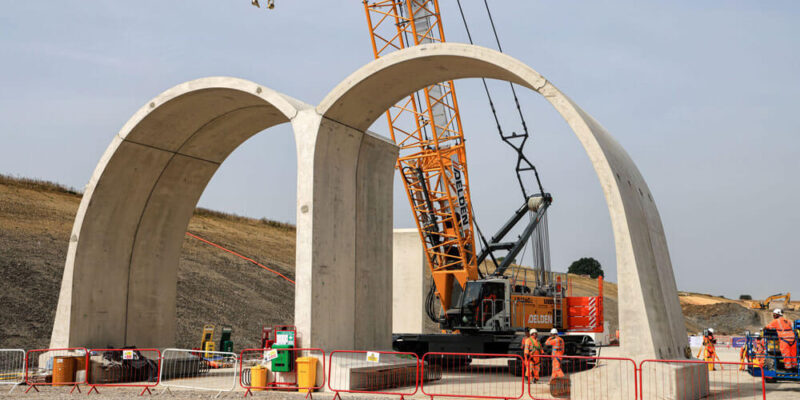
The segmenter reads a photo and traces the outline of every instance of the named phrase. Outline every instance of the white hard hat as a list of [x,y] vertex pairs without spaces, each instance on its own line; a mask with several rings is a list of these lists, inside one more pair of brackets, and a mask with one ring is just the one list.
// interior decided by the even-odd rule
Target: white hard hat
[[550,331],[551,334],[558,334],[558,330],[556,328],[552,328]]
[[712,328],[710,328],[708,329],[709,333],[714,333],[714,329]]
[[530,335],[532,335],[537,334],[537,330],[536,329],[532,329],[529,331]]
[[783,315],[782,309],[778,308],[776,308],[773,312],[773,314],[782,315]]

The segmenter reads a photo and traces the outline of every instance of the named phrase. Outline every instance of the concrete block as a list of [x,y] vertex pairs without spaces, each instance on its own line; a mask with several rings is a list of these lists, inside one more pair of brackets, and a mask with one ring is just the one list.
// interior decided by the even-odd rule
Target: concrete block
[[393,267],[392,326],[392,333],[424,333],[424,325],[427,318],[424,310],[425,306],[424,300],[431,284],[426,258],[417,228],[409,229],[395,229],[393,235],[393,256],[392,263]]

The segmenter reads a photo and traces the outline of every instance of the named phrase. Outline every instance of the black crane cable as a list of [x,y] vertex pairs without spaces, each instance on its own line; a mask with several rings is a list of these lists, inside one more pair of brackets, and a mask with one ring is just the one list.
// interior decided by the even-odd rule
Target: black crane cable
[[[518,134],[512,131],[511,135],[504,135],[487,83],[485,79],[481,78],[489,103],[500,137],[505,143],[514,149],[518,157],[515,169],[520,187],[525,199],[529,198],[524,183],[521,176],[521,172],[530,171],[534,173],[540,194],[544,196],[544,190],[537,169],[524,154],[523,151],[525,145],[530,136],[524,116],[522,112],[518,97],[513,83],[509,82],[510,87],[521,122],[523,130],[523,134]],[[496,43],[500,52],[503,52],[502,48],[493,18],[489,8],[488,1],[484,0],[484,4],[489,18]],[[474,44],[460,0],[456,0],[470,44]],[[517,143],[512,142],[513,139],[522,139]]]

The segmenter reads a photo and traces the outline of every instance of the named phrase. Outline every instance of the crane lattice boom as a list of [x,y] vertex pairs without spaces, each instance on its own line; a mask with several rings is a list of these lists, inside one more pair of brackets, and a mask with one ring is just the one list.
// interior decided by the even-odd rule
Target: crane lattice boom
[[[475,250],[475,241],[463,131],[453,81],[448,81],[429,86],[398,103],[386,113],[391,137],[401,149],[397,167],[401,174],[443,309],[450,307],[456,281],[459,289],[465,287],[467,280],[479,279]],[[390,52],[419,44],[445,42],[438,0],[383,0],[364,3],[375,59]]]

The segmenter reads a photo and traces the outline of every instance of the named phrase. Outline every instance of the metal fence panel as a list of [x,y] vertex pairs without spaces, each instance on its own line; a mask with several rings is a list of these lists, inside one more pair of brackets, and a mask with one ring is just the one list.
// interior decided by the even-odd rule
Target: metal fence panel
[[19,349],[0,349],[0,385],[13,385],[9,392],[17,386],[25,382],[25,350]]
[[133,387],[142,388],[140,395],[146,392],[151,393],[149,389],[159,385],[161,352],[157,349],[93,349],[89,351],[88,382],[90,389],[88,393],[99,392],[97,387]]
[[[733,362],[709,362],[698,360],[683,360],[679,361],[661,360],[646,360],[641,362],[639,367],[640,373],[639,381],[640,393],[640,400],[658,400],[666,398],[686,399],[690,398],[739,399],[766,399],[763,377],[753,377],[747,372],[747,368],[741,369],[743,363]],[[745,367],[753,365],[745,363]]]
[[520,399],[524,394],[524,385],[523,376],[515,374],[515,367],[522,364],[522,359],[519,355],[503,354],[442,353],[425,353],[422,360],[422,368],[423,374],[433,371],[441,375],[440,379],[421,382],[421,392],[427,396],[481,398],[498,399]]
[[[325,372],[326,368],[325,352],[321,349],[315,348],[282,348],[278,349],[245,349],[240,353],[239,380],[240,386],[246,389],[245,397],[251,395],[253,391],[274,390],[293,390],[307,393],[306,397],[311,397],[313,392],[324,388],[326,380]],[[299,372],[301,368],[310,368],[310,362],[317,363],[314,367],[314,382],[305,381]],[[259,373],[264,375],[258,381],[254,379]]]
[[168,388],[177,388],[223,392],[233,391],[236,386],[238,371],[238,356],[234,353],[228,352],[195,350],[170,348],[162,351],[160,370],[160,385]]
[[335,398],[340,398],[339,393],[354,393],[396,395],[402,398],[413,395],[417,392],[420,378],[418,357],[415,353],[380,351],[347,351],[337,350],[330,352],[328,366],[328,388],[336,393]]
[[37,349],[27,351],[25,359],[25,383],[29,386],[26,393],[32,389],[39,391],[38,386],[71,386],[70,394],[77,389],[80,393],[79,384],[87,384],[88,352],[87,348],[62,348],[58,349]]
[[[637,400],[637,370],[635,361],[625,358],[539,355],[528,359],[528,366],[531,370],[532,379],[528,383],[528,392],[531,399],[536,400],[545,400],[567,398],[574,400]],[[525,366],[519,366],[520,370],[514,372],[526,374]]]

